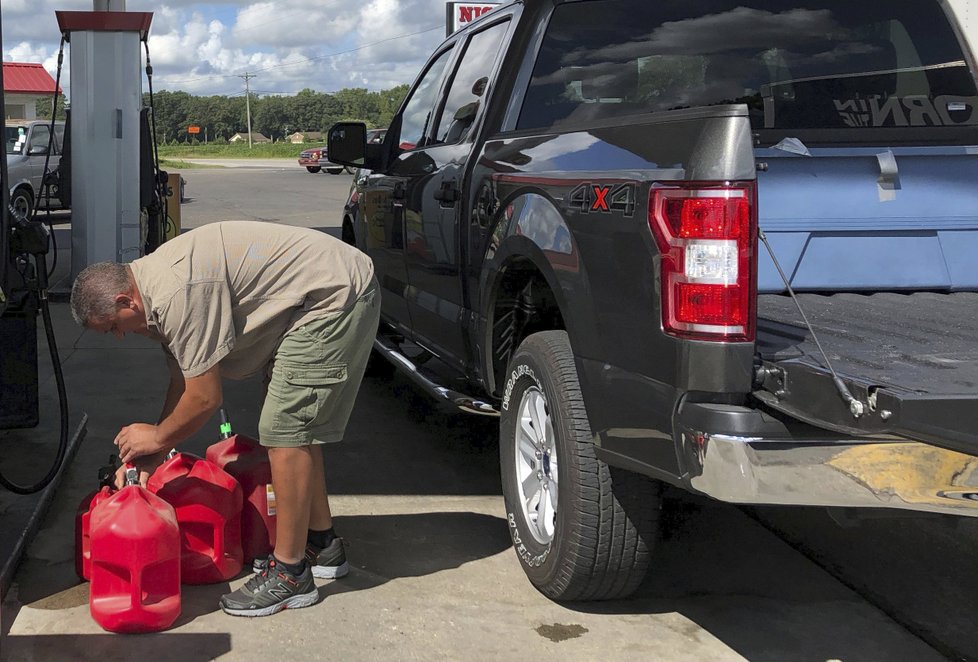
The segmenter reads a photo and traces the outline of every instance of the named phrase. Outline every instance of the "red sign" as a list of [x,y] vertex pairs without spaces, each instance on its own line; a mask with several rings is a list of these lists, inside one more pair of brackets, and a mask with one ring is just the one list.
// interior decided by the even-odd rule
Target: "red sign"
[[501,3],[497,2],[483,2],[479,3],[459,2],[448,2],[446,6],[447,11],[446,20],[446,31],[448,35],[493,9]]
[[188,133],[191,134],[199,134],[200,132],[200,127],[198,126],[189,126],[188,129]]

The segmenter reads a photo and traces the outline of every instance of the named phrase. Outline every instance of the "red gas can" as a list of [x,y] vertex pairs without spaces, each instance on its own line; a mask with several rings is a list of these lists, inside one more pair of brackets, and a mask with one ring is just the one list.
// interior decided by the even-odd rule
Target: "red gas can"
[[206,459],[220,467],[240,483],[244,500],[241,515],[241,529],[243,557],[246,562],[258,558],[264,558],[274,549],[276,525],[274,492],[271,483],[271,470],[266,449],[256,441],[243,435],[233,435],[209,447],[206,452]]
[[98,505],[91,514],[91,564],[90,611],[94,620],[107,631],[128,633],[160,631],[172,625],[181,612],[180,563],[180,537],[175,511],[164,500],[138,485],[138,478],[134,469],[127,473],[129,484]]
[[181,577],[184,584],[205,584],[225,581],[239,573],[242,567],[241,526],[242,492],[238,482],[215,464],[188,453],[176,453],[162,464],[149,479],[147,488],[173,506],[180,529],[181,545]]
[[91,514],[97,505],[109,498],[113,493],[110,487],[104,486],[98,491],[87,494],[82,500],[76,512],[75,525],[75,567],[78,577],[86,581],[90,579],[91,558],[90,547],[90,524]]

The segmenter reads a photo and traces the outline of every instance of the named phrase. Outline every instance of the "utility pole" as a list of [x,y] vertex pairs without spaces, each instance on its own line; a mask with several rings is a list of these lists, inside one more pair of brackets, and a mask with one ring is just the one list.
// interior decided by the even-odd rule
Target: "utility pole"
[[249,83],[250,79],[256,77],[256,75],[245,72],[245,74],[237,76],[245,79],[246,89],[246,105],[247,125],[249,149],[252,148],[252,130],[250,110],[250,85]]

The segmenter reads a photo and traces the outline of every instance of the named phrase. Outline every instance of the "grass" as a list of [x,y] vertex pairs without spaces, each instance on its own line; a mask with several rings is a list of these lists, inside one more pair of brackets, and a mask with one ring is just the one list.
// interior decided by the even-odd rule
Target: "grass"
[[177,170],[212,168],[219,168],[224,166],[213,165],[209,164],[194,163],[181,160],[160,158],[160,167]]
[[177,160],[181,158],[297,158],[302,150],[321,145],[317,143],[291,144],[292,143],[281,143],[255,144],[250,150],[247,143],[195,145],[160,145],[158,149],[161,158]]

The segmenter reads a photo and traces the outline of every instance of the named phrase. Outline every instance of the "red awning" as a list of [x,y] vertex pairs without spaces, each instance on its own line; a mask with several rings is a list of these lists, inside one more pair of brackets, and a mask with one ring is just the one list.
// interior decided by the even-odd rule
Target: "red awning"
[[[55,84],[54,80],[41,64],[29,63],[3,62],[4,93],[12,94],[49,95],[54,90]],[[57,92],[62,93],[60,85]]]

